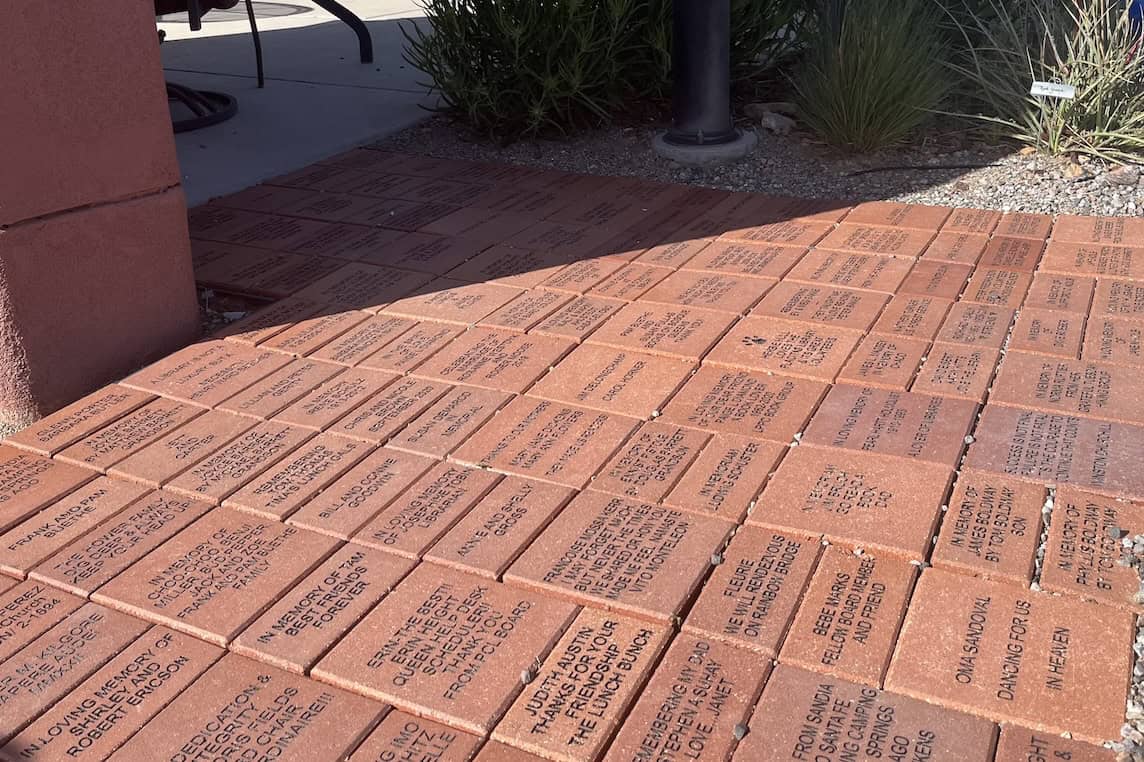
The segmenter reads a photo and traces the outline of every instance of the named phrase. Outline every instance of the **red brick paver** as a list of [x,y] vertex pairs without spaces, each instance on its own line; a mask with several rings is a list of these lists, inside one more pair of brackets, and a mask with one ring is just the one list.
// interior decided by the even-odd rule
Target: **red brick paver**
[[190,212],[195,274],[204,287],[279,301],[54,413],[0,445],[0,756],[8,759],[203,757],[281,759],[554,760],[1109,760],[1124,720],[1142,580],[1120,557],[1123,539],[1144,531],[1144,426],[1137,373],[1144,365],[1144,222],[873,203],[854,206],[393,153],[363,147]]

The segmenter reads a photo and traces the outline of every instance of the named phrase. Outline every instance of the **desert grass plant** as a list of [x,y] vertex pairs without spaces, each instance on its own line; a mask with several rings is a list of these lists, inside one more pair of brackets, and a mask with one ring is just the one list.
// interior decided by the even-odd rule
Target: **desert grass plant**
[[459,115],[475,129],[502,140],[543,133],[562,133],[606,120],[626,95],[635,89],[640,70],[627,65],[640,58],[644,45],[639,37],[647,10],[647,0],[425,0],[426,23],[402,26],[406,41],[405,59],[430,77],[432,90],[442,98],[444,108]]
[[940,26],[940,8],[930,0],[819,0],[816,25],[808,33],[806,53],[792,75],[792,85],[802,121],[828,144],[848,152],[867,152],[899,143],[918,128],[942,103],[948,89],[948,76],[944,67],[947,38]]
[[[969,87],[961,94],[962,112],[997,134],[1054,155],[1085,155],[1113,162],[1139,161],[1144,153],[1144,60],[1139,27],[1132,22],[1122,0],[983,0],[973,14],[951,9],[948,17],[960,49],[948,65]],[[1070,100],[1040,99],[1029,94],[1033,80],[1074,84],[1077,98]]]

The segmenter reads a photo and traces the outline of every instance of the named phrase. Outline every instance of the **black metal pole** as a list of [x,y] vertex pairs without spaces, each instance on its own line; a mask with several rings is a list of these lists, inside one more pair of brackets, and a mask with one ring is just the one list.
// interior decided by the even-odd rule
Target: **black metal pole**
[[673,7],[673,123],[664,138],[667,143],[678,145],[711,145],[732,142],[740,136],[733,126],[730,98],[730,0],[674,0]]

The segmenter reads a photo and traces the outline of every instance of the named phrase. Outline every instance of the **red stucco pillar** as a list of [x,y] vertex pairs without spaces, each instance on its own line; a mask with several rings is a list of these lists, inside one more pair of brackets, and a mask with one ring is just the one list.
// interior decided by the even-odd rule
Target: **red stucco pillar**
[[17,428],[195,337],[198,322],[183,199],[166,102],[152,4],[146,0],[104,0],[78,3],[45,2],[7,3],[0,11],[0,430]]

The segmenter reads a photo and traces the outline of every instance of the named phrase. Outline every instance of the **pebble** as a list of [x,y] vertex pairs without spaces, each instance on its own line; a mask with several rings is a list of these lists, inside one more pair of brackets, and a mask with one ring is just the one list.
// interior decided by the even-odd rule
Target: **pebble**
[[[435,117],[377,143],[384,149],[443,157],[515,163],[592,174],[641,177],[664,182],[679,182],[737,191],[755,191],[790,196],[855,200],[894,200],[916,203],[1051,214],[1140,215],[1144,207],[1144,184],[1127,184],[1137,167],[1119,168],[1094,160],[1085,163],[1083,177],[1069,179],[1070,161],[1022,152],[1011,146],[973,145],[965,149],[936,134],[937,145],[909,145],[859,157],[841,155],[818,144],[803,131],[781,136],[759,128],[757,149],[743,161],[724,166],[697,168],[680,166],[658,157],[650,147],[657,127],[607,126],[559,140],[520,141],[502,147],[459,128],[446,117]],[[950,165],[990,165],[974,169],[933,169]],[[901,166],[912,167],[855,175],[862,170]]]

